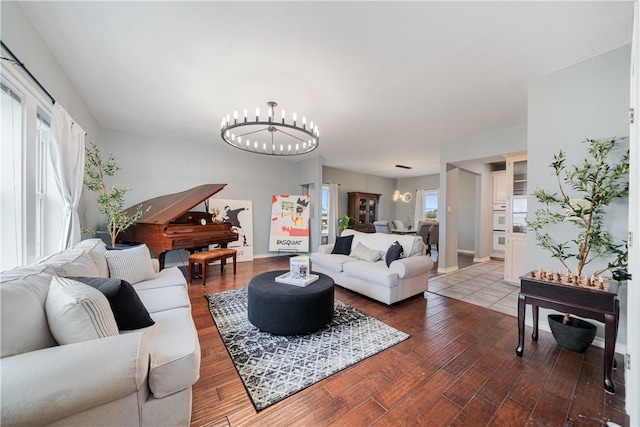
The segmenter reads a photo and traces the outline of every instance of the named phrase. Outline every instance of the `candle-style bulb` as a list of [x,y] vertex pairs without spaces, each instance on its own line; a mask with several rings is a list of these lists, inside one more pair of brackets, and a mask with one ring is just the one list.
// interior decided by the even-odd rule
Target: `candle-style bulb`
[[256,121],[259,121],[259,117],[260,113],[259,112],[259,108],[256,108]]

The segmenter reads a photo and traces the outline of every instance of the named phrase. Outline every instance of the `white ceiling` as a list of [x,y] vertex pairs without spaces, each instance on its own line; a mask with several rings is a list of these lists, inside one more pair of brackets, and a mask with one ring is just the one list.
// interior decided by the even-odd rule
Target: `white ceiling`
[[[478,2],[30,2],[20,3],[102,127],[183,141],[188,140],[224,146],[218,132],[221,117],[236,110],[266,110],[266,101],[276,101],[289,114],[295,111],[315,121],[321,132],[320,148],[307,156],[323,156],[328,166],[388,177],[410,177],[439,172],[439,147],[458,138],[527,126],[527,83],[532,79],[630,43],[632,31],[633,2]],[[395,168],[396,164],[411,165],[411,172]]]

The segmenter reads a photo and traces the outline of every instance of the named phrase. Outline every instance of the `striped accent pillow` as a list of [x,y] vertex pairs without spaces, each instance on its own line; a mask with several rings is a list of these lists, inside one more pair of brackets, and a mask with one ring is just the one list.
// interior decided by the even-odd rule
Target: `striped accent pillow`
[[151,259],[149,250],[145,243],[131,248],[112,250],[106,250],[105,255],[109,269],[110,277],[124,280],[133,285],[145,280],[152,280],[156,278]]
[[51,282],[45,304],[47,319],[52,335],[60,345],[68,344],[117,335],[119,334],[118,328],[107,298],[98,290],[76,281],[61,277],[53,276]]

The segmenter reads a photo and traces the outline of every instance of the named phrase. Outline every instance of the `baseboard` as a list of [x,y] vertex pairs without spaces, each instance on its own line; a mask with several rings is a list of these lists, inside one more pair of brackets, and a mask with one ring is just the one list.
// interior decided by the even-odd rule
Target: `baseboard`
[[475,263],[482,263],[487,262],[491,260],[491,257],[475,258],[474,256],[473,261]]
[[[546,317],[541,317],[539,320],[539,330],[543,330],[547,332],[551,333]],[[615,348],[615,352],[623,355],[627,353],[627,348],[626,344],[622,344],[616,341]],[[604,338],[596,336],[592,344],[597,347],[604,349],[605,345]],[[533,322],[532,318],[525,318],[525,326],[533,327]],[[525,337],[525,352],[526,350],[526,346],[527,344],[526,339],[531,337]]]
[[457,252],[459,254],[470,256],[474,256],[475,255],[475,251],[471,250],[458,249]]
[[441,268],[439,267],[437,271],[439,273],[444,274],[459,270],[459,268],[456,264],[455,266],[453,266],[445,268]]
[[[254,255],[252,259],[267,258],[276,258],[280,256],[286,256],[288,257],[292,255],[292,253],[283,254],[277,255],[279,254],[266,253],[268,254],[262,254]],[[165,263],[165,268],[177,266],[178,267],[188,267],[188,260],[183,261],[185,262],[180,261],[168,262]],[[237,263],[243,262],[247,262],[245,261],[238,260]],[[305,253],[299,253],[302,254],[307,254]],[[298,255],[298,253],[295,254]]]

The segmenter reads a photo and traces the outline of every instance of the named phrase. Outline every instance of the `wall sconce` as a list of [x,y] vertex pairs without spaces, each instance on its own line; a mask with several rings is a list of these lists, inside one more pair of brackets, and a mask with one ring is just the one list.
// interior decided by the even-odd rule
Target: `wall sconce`
[[403,194],[398,190],[395,190],[392,196],[392,200],[395,202],[400,201],[407,203],[411,202],[412,198],[411,192],[407,192]]

